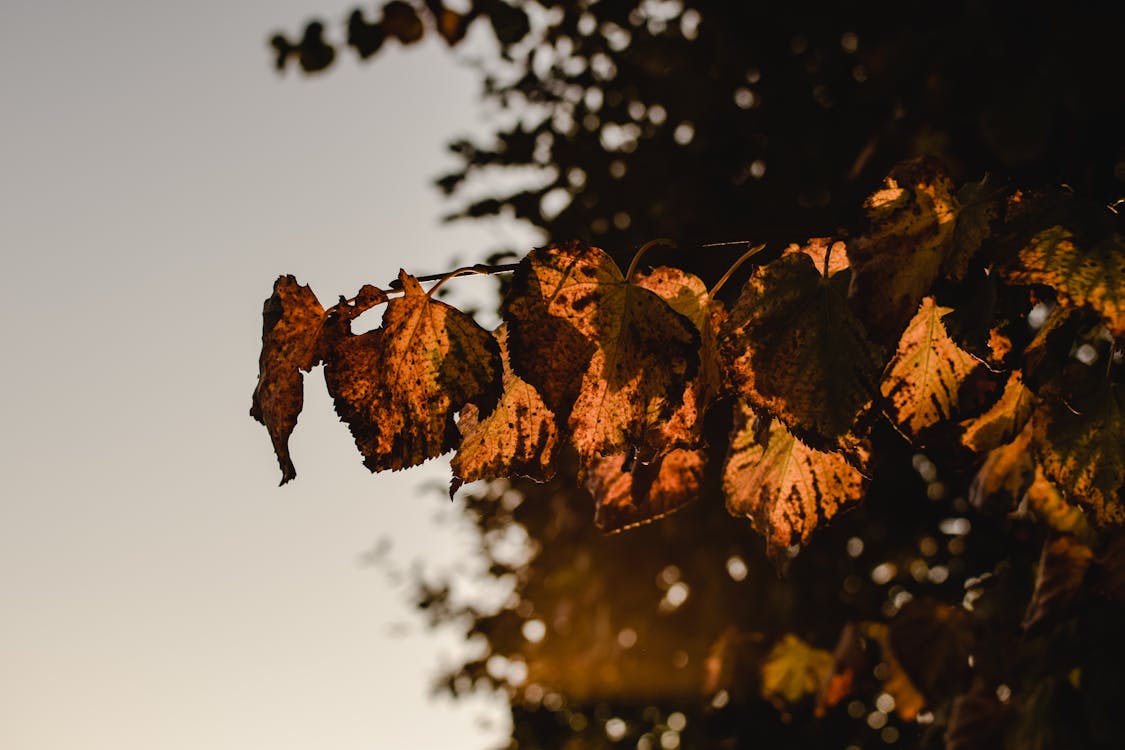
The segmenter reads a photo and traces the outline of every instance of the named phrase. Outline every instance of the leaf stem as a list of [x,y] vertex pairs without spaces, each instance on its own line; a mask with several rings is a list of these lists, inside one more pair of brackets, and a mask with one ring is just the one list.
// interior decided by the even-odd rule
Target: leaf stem
[[750,259],[765,248],[765,243],[760,243],[751,247],[732,264],[723,275],[708,292],[708,297],[713,299],[718,292],[743,263]]
[[[490,275],[514,271],[518,267],[519,263],[509,263],[496,265],[476,264],[459,268],[452,271],[415,277],[418,282],[435,281],[439,282],[426,293],[431,297],[445,282],[452,278],[474,275]],[[402,292],[402,283],[396,278],[388,284],[389,288],[386,292]]]
[[673,248],[677,247],[675,241],[667,238],[659,238],[649,241],[640,247],[633,257],[625,276],[626,282],[631,282],[636,269],[641,258],[648,250],[655,246],[661,245]]

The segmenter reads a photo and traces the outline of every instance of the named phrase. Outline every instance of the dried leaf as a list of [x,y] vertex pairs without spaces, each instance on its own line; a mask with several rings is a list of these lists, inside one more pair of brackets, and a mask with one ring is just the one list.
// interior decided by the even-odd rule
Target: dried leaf
[[687,381],[698,371],[699,335],[691,321],[676,312],[654,292],[627,282],[612,259],[603,250],[576,242],[535,249],[521,262],[503,310],[508,326],[513,371],[536,387],[552,410],[571,427],[573,445],[585,459],[627,451],[642,442],[673,414],[681,401]]
[[554,414],[548,409],[535,388],[512,372],[508,358],[506,327],[502,327],[495,332],[503,367],[502,394],[495,408],[482,418],[478,407],[470,402],[462,408],[458,426],[462,439],[456,454],[450,462],[455,479],[451,487],[451,494],[461,483],[500,477],[519,476],[539,481],[548,481],[555,473],[554,461],[558,440]]
[[991,222],[999,216],[1000,202],[999,197],[992,197],[994,190],[988,183],[987,176],[979,182],[966,183],[957,192],[956,196],[959,207],[953,233],[951,250],[946,260],[944,270],[946,274],[959,281],[964,278],[972,258],[983,243],[991,234]]
[[1057,487],[1048,480],[1041,466],[1035,465],[1034,479],[1027,488],[1024,498],[1030,510],[1039,521],[1057,533],[1071,535],[1084,542],[1092,542],[1093,534],[1087,523],[1085,515],[1079,507],[1067,502]]
[[984,683],[977,681],[969,692],[958,696],[953,700],[949,719],[944,736],[944,750],[994,750],[1003,746],[1003,736],[1005,725],[1009,718],[1009,708],[998,699],[994,690],[990,690]]
[[1116,233],[1085,250],[1079,249],[1074,240],[1074,233],[1061,226],[1055,226],[1037,233],[1026,246],[1019,251],[1018,262],[1000,269],[1002,278],[1013,284],[1044,284],[1054,289],[1061,303],[1073,307],[1088,307],[1099,313],[1114,336],[1125,336],[1125,238]]
[[844,508],[862,498],[864,480],[862,475],[839,454],[817,451],[805,445],[774,419],[766,435],[758,435],[757,417],[747,404],[740,402],[735,406],[734,424],[723,479],[727,509],[732,515],[749,517],[758,532],[765,537],[769,554],[777,560],[791,544],[806,543],[820,523],[828,521]]
[[888,626],[888,644],[913,684],[932,702],[940,702],[960,690],[969,673],[968,659],[976,642],[968,614],[962,607],[937,602],[928,598],[915,598],[905,604]]
[[773,646],[761,668],[761,696],[780,710],[793,706],[808,697],[818,695],[832,673],[834,660],[829,652],[811,646],[791,633],[785,635]]
[[417,12],[409,3],[402,0],[392,0],[383,6],[381,26],[384,32],[389,36],[397,38],[404,45],[412,44],[420,40],[424,34],[424,26]]
[[448,305],[430,298],[413,276],[399,272],[405,295],[389,302],[380,328],[356,336],[344,331],[326,358],[325,378],[339,415],[348,425],[370,471],[397,470],[422,463],[455,447],[460,436],[453,415],[470,401],[489,408],[499,395],[502,369],[497,342],[470,317]]
[[1068,498],[1084,506],[1097,526],[1119,525],[1125,521],[1125,508],[1120,492],[1125,481],[1125,387],[1111,384],[1072,405],[1060,398],[1047,398],[1033,416],[1034,442],[1036,456],[1048,478],[1063,490]]
[[277,278],[271,297],[263,305],[263,329],[258,382],[254,390],[250,415],[267,427],[282,473],[281,485],[297,476],[289,454],[288,441],[303,406],[303,371],[307,372],[319,362],[319,343],[325,315],[323,308],[309,287],[299,285],[291,274]]
[[1001,396],[991,408],[982,415],[960,422],[963,429],[962,444],[977,452],[989,451],[1012,440],[1021,432],[1028,421],[1036,405],[1036,398],[1033,392],[1024,385],[1021,370],[1014,370],[1010,375]]
[[926,706],[926,700],[911,680],[896,657],[889,644],[888,627],[881,623],[867,623],[865,629],[867,636],[879,643],[881,648],[883,661],[886,666],[883,688],[895,700],[895,711],[903,721],[912,722]]
[[[850,267],[845,243],[826,237],[810,238],[803,246],[795,243],[788,245],[783,252],[787,254],[798,253],[804,253],[812,259],[816,267],[823,275],[832,276]],[[826,259],[828,264],[826,270],[825,265]]]
[[846,273],[824,280],[807,254],[787,254],[757,271],[747,282],[732,312],[720,330],[720,352],[735,387],[751,404],[776,416],[805,442],[820,448],[834,447],[837,439],[851,429],[859,413],[875,395],[883,361],[877,348],[867,340],[863,327],[850,311],[844,298]]
[[1056,621],[1067,614],[1080,595],[1085,578],[1093,558],[1093,550],[1070,535],[1063,535],[1045,542],[1042,551],[1034,589],[1021,626],[1028,632],[1033,632],[1046,623]]
[[626,456],[619,455],[596,459],[585,472],[583,484],[595,500],[595,525],[604,532],[615,532],[634,527],[667,516],[699,497],[707,457],[703,451],[676,449],[660,456],[648,464],[634,461],[631,468],[626,468]]
[[816,717],[823,717],[828,709],[838,704],[852,693],[855,677],[865,666],[865,645],[860,627],[855,623],[847,623],[842,630],[833,655],[833,668],[828,680],[824,684],[818,699],[815,713]]
[[969,487],[969,500],[974,507],[981,511],[1008,512],[1018,503],[1033,480],[1036,469],[1030,447],[1032,435],[1031,428],[1028,424],[1012,442],[989,452]]
[[895,341],[936,279],[951,253],[953,236],[959,208],[950,180],[944,168],[932,158],[918,158],[898,164],[883,182],[883,187],[868,198],[864,205],[872,225],[866,235],[848,243],[847,252],[853,273],[849,295],[875,340],[888,343]]
[[889,401],[889,414],[909,435],[916,436],[921,430],[951,417],[958,409],[958,389],[978,363],[969,354],[958,347],[949,336],[940,318],[952,309],[937,306],[932,297],[926,297],[922,302],[920,308],[903,333],[889,371],[882,384],[882,393]]

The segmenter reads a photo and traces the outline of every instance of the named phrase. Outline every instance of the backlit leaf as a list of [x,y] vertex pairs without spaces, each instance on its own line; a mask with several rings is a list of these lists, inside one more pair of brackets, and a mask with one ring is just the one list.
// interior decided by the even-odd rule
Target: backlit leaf
[[1088,524],[1084,513],[1079,507],[1067,502],[1058,488],[1048,480],[1041,466],[1036,465],[1034,479],[1023,495],[1029,509],[1040,522],[1057,533],[1071,535],[1080,541],[1088,543],[1093,540],[1093,533]]
[[508,360],[506,327],[502,327],[495,332],[503,364],[502,393],[496,407],[482,419],[480,409],[470,402],[462,408],[458,426],[462,438],[456,454],[451,461],[455,485],[476,480],[512,476],[520,476],[544,482],[554,475],[554,458],[558,443],[555,416],[546,406],[535,388],[514,374]]
[[895,341],[937,278],[951,251],[953,235],[959,208],[950,179],[941,165],[930,158],[919,158],[898,164],[884,181],[882,188],[869,197],[864,205],[871,223],[869,232],[847,244],[847,253],[853,272],[849,295],[875,340],[887,343]]
[[1047,622],[1055,621],[1067,614],[1079,596],[1088,570],[1093,558],[1093,550],[1070,535],[1063,535],[1044,542],[1034,588],[1022,625],[1025,631],[1032,632]]
[[707,457],[702,451],[681,449],[675,449],[658,457],[650,463],[634,461],[631,468],[626,469],[626,456],[619,455],[595,459],[585,473],[583,484],[595,500],[595,523],[599,529],[608,532],[616,532],[667,516],[699,497]]
[[1118,232],[1088,248],[1080,249],[1075,242],[1074,233],[1061,226],[1055,226],[1037,233],[1026,246],[1019,251],[1018,262],[1001,268],[1001,275],[1008,282],[1018,284],[1043,284],[1053,288],[1062,304],[1074,307],[1088,307],[1100,314],[1111,332],[1116,336],[1125,335],[1125,239]]
[[882,384],[882,393],[888,400],[888,407],[891,417],[909,434],[916,435],[922,430],[952,416],[958,408],[958,389],[978,362],[957,346],[949,336],[940,318],[952,309],[937,306],[932,297],[926,297],[912,320],[903,333],[889,371]]
[[[792,244],[784,249],[784,254],[803,253],[807,255],[813,260],[816,267],[823,274],[830,276],[850,268],[845,243],[825,237],[810,238],[804,245]],[[824,268],[826,259],[828,263],[827,269]]]
[[761,696],[781,710],[792,706],[809,697],[818,695],[832,673],[834,659],[828,651],[811,646],[791,633],[785,635],[773,647],[761,667]]
[[863,327],[848,308],[844,295],[847,282],[846,273],[825,280],[806,253],[787,254],[757,271],[748,281],[720,332],[720,351],[729,375],[739,393],[753,405],[777,417],[803,440],[819,447],[834,447],[837,438],[849,431],[859,413],[875,395],[883,362],[876,347],[867,340]]
[[994,449],[989,452],[971,483],[969,490],[969,502],[980,511],[1007,512],[1018,503],[1034,479],[1036,469],[1031,450],[1032,431],[1029,423],[1012,442]]
[[763,430],[752,409],[741,402],[735,406],[735,420],[723,477],[727,509],[732,515],[749,517],[758,532],[765,537],[769,554],[777,560],[790,545],[807,542],[819,524],[828,521],[845,507],[862,499],[864,477],[839,454],[818,451],[805,445],[776,420],[772,420],[768,430]]
[[864,631],[866,635],[880,644],[883,662],[886,666],[883,678],[883,689],[895,700],[895,711],[903,721],[913,721],[926,706],[926,700],[911,680],[896,657],[889,643],[888,627],[882,623],[866,623]]
[[570,426],[572,441],[581,456],[589,458],[623,452],[638,445],[672,415],[681,402],[685,385],[699,368],[699,333],[688,319],[677,313],[654,292],[627,282],[612,259],[600,249],[574,242],[535,249],[519,265],[503,311],[509,327],[509,343],[513,370],[537,388],[553,411]]
[[1122,501],[1121,490],[1125,480],[1125,388],[1112,384],[1078,402],[1069,403],[1060,398],[1047,398],[1033,416],[1035,453],[1048,478],[1063,490],[1068,499],[1084,506],[1098,526],[1115,525],[1125,522],[1125,506]]
[[281,485],[297,476],[289,454],[288,441],[303,406],[303,371],[308,372],[319,360],[319,342],[324,320],[324,310],[309,286],[300,286],[292,275],[278,277],[274,285],[273,294],[264,302],[262,346],[259,362],[259,378],[253,393],[250,415],[267,427],[282,473]]
[[1036,404],[1036,398],[1033,392],[1024,385],[1021,370],[1014,370],[1009,376],[1001,396],[991,408],[980,416],[960,422],[964,430],[962,437],[963,444],[977,452],[989,451],[1012,440],[1026,425]]
[[380,328],[359,335],[343,334],[326,357],[325,378],[340,418],[347,423],[369,470],[400,469],[422,463],[455,447],[460,437],[453,417],[466,403],[494,403],[499,393],[502,370],[498,346],[493,337],[465,314],[428,296],[414,277],[400,271],[404,295],[389,302]]

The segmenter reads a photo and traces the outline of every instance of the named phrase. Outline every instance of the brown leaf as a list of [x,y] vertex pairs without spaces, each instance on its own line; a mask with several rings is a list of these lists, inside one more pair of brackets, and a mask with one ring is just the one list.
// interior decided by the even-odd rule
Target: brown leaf
[[1061,226],[1055,226],[1037,233],[1026,246],[1019,251],[1018,262],[1009,264],[1000,269],[1001,277],[1013,284],[1044,284],[1054,289],[1061,303],[1073,307],[1088,307],[1099,313],[1114,336],[1125,336],[1125,238],[1116,233],[1085,250],[1080,249],[1075,243],[1073,232]]
[[952,237],[952,246],[943,269],[948,275],[959,281],[963,279],[973,256],[991,233],[991,223],[1000,213],[1000,201],[998,197],[993,197],[994,190],[986,177],[979,182],[966,183],[957,192],[956,196],[959,207]]
[[1060,398],[1046,398],[1032,418],[1035,454],[1048,478],[1063,490],[1069,500],[1077,502],[1087,509],[1097,526],[1119,525],[1125,521],[1125,506],[1120,495],[1125,479],[1125,387],[1110,384],[1072,404]]
[[994,750],[1003,746],[1003,736],[1005,725],[1009,718],[1009,708],[998,699],[994,690],[990,690],[984,683],[977,681],[969,692],[957,696],[952,703],[949,719],[944,736],[944,750]]
[[883,689],[895,700],[895,711],[903,721],[912,722],[926,706],[926,700],[911,680],[896,657],[889,643],[888,629],[886,625],[881,623],[866,623],[865,633],[880,644],[883,663],[887,666],[883,682]]
[[681,402],[686,383],[699,368],[699,334],[689,320],[679,314],[655,293],[627,282],[612,259],[600,249],[576,242],[535,249],[521,262],[503,310],[509,329],[509,340],[513,371],[537,388],[550,408],[569,425],[573,444],[584,459],[624,452],[638,445],[672,415]]
[[1093,551],[1071,535],[1062,535],[1044,542],[1034,589],[1021,626],[1028,632],[1033,632],[1046,623],[1055,621],[1066,615],[1078,598],[1093,557]]
[[961,439],[964,445],[977,452],[989,451],[1010,441],[1019,434],[1027,423],[1036,405],[1037,400],[1033,392],[1024,385],[1021,371],[1017,369],[1010,374],[1001,397],[984,414],[961,422],[961,427],[965,429]]
[[1030,448],[1032,433],[1028,424],[1012,442],[989,452],[969,487],[969,501],[977,510],[1007,512],[1018,503],[1033,480],[1035,473],[1035,465]]
[[780,710],[791,707],[808,697],[818,695],[832,673],[834,660],[830,652],[810,646],[792,633],[784,635],[773,647],[761,667],[761,696]]
[[865,654],[865,645],[860,627],[855,623],[847,623],[842,630],[833,655],[833,668],[829,678],[825,683],[818,698],[815,713],[817,717],[823,717],[829,708],[834,707],[851,694],[856,675],[863,669],[866,661]]
[[[804,253],[812,259],[817,269],[825,276],[832,276],[851,267],[850,266],[845,243],[826,237],[810,238],[803,246],[795,243],[788,245],[783,252],[787,254],[798,253]],[[827,269],[824,265],[827,260]]]
[[289,454],[288,441],[303,406],[303,371],[307,372],[319,362],[318,348],[325,315],[323,308],[309,287],[299,285],[291,274],[277,278],[271,297],[263,305],[263,329],[258,382],[254,390],[250,415],[267,427],[282,473],[281,485],[297,476]]
[[793,544],[807,542],[820,522],[827,522],[844,508],[862,498],[864,477],[839,454],[823,452],[810,448],[795,437],[779,422],[774,420],[765,436],[757,436],[756,414],[744,402],[735,405],[735,420],[722,481],[730,514],[750,518],[756,530],[765,537],[769,555],[777,560]]
[[1093,540],[1093,533],[1087,523],[1084,512],[1074,504],[1068,503],[1056,486],[1049,481],[1038,463],[1035,467],[1034,479],[1023,495],[1029,509],[1040,522],[1057,533],[1071,535],[1080,540],[1086,542]]
[[932,702],[940,702],[958,691],[966,681],[969,671],[968,660],[976,640],[968,614],[962,607],[937,602],[927,598],[916,598],[906,603],[888,626],[888,644],[913,684]]
[[494,335],[498,343],[503,367],[502,394],[495,408],[482,419],[479,407],[469,402],[462,408],[458,426],[462,438],[456,454],[450,462],[454,477],[451,493],[462,483],[499,477],[520,476],[539,481],[548,481],[555,473],[554,461],[558,440],[554,414],[548,409],[535,388],[513,373],[508,359],[506,327],[502,326]]
[[736,390],[754,406],[777,417],[804,441],[819,448],[834,447],[838,438],[850,430],[860,412],[876,394],[883,361],[877,348],[867,340],[862,324],[851,314],[844,297],[846,273],[823,279],[808,254],[787,254],[755,272],[745,285],[736,304],[720,331],[720,352]]
[[658,457],[650,464],[634,461],[631,468],[626,468],[624,454],[595,459],[585,472],[583,484],[595,500],[595,525],[604,532],[622,531],[667,516],[699,497],[707,457],[702,451],[681,449],[675,449]]
[[422,463],[455,447],[460,436],[452,416],[466,404],[494,402],[499,393],[502,370],[497,342],[470,317],[448,305],[430,298],[413,276],[400,272],[404,295],[389,302],[380,328],[356,336],[344,331],[326,358],[325,378],[339,415],[348,425],[370,471],[397,470]]
[[946,170],[936,161],[929,158],[918,158],[898,164],[884,181],[882,188],[869,197],[864,205],[872,225],[865,236],[847,244],[847,253],[853,272],[849,296],[876,341],[888,343],[895,341],[938,276],[950,253],[959,206]]
[[884,397],[888,399],[890,416],[910,435],[915,436],[923,429],[950,418],[958,409],[958,390],[977,364],[976,360],[957,346],[949,336],[940,318],[952,310],[938,306],[932,297],[925,297],[915,315],[903,333],[888,373],[881,386]]
[[382,10],[383,14],[381,25],[384,32],[389,36],[397,38],[404,45],[412,44],[420,40],[424,34],[424,26],[417,12],[409,3],[402,0],[392,0],[384,5]]

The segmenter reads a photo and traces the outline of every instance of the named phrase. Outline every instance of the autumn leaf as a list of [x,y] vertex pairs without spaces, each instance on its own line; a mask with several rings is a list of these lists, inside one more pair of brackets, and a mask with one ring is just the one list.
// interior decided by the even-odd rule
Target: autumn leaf
[[576,242],[535,249],[519,265],[502,311],[509,328],[509,342],[513,371],[537,388],[550,408],[568,423],[575,448],[586,459],[623,452],[636,446],[672,415],[681,402],[686,383],[699,368],[699,334],[688,319],[679,314],[654,292],[627,282],[612,259],[600,249]]
[[558,438],[554,415],[546,406],[534,387],[514,374],[508,360],[506,327],[502,327],[495,332],[503,366],[502,393],[495,408],[482,419],[480,408],[469,402],[462,408],[458,425],[462,438],[456,454],[450,462],[455,479],[451,485],[451,495],[461,483],[500,477],[519,476],[539,481],[549,480],[555,473],[554,461]]
[[618,455],[595,459],[585,471],[583,485],[595,500],[595,525],[604,532],[615,532],[634,527],[666,516],[680,509],[698,497],[706,464],[706,453],[697,450],[675,449],[658,457],[651,464],[634,461],[631,467],[625,467],[626,456]]
[[971,482],[969,489],[969,501],[976,509],[984,511],[994,510],[1004,512],[1013,508],[1033,481],[1036,469],[1030,448],[1032,431],[1029,423],[1013,441],[990,451]]
[[833,655],[833,667],[829,677],[823,685],[818,698],[815,714],[818,718],[824,716],[828,709],[837,705],[852,692],[856,676],[864,667],[866,661],[864,652],[865,646],[860,627],[855,623],[847,623],[842,630]]
[[929,158],[918,158],[898,164],[884,181],[883,186],[866,200],[864,205],[870,221],[869,232],[847,244],[847,254],[853,271],[849,296],[876,341],[890,343],[895,340],[939,275],[950,254],[959,206],[946,170],[936,161]]
[[424,462],[455,447],[460,436],[453,415],[470,401],[489,408],[499,394],[502,369],[498,346],[493,337],[462,312],[429,297],[415,278],[400,271],[403,296],[389,301],[380,328],[358,335],[340,335],[326,358],[325,379],[339,415],[348,425],[370,471],[397,470]]
[[946,274],[959,281],[964,278],[972,258],[991,233],[991,222],[999,216],[1000,202],[998,197],[994,197],[994,189],[989,185],[987,176],[979,182],[966,183],[955,194],[959,206],[952,236],[952,246],[943,268]]
[[743,402],[735,405],[734,423],[723,478],[727,509],[732,515],[749,517],[757,531],[765,537],[769,555],[777,560],[790,545],[807,542],[819,523],[828,521],[847,506],[861,500],[863,492],[864,477],[839,454],[823,452],[810,448],[794,436],[779,422],[773,420],[767,430],[762,430],[754,411]]
[[1006,723],[1009,718],[1010,708],[999,700],[994,689],[990,689],[979,679],[968,692],[957,696],[952,702],[949,719],[944,736],[944,750],[993,750],[1004,747],[1003,736]]
[[877,348],[867,340],[863,327],[848,308],[844,295],[847,279],[845,273],[824,279],[807,253],[788,254],[757,270],[745,285],[734,308],[720,330],[720,352],[734,386],[747,401],[777,417],[804,441],[819,448],[834,447],[837,439],[851,429],[860,411],[870,402],[876,392],[883,361]]
[[[831,238],[826,237],[810,238],[804,245],[793,243],[786,247],[782,253],[786,254],[801,253],[808,255],[823,275],[832,276],[850,267],[845,243],[841,241],[835,241]],[[827,268],[824,266],[827,260]]]
[[963,429],[962,444],[977,452],[985,452],[1009,442],[1016,437],[1028,422],[1037,402],[1034,393],[1024,385],[1021,370],[1015,370],[1009,375],[1001,396],[983,415],[960,422]]
[[975,643],[975,635],[967,612],[959,606],[941,603],[928,598],[916,598],[906,603],[888,626],[888,645],[912,682],[929,701],[939,702],[958,691],[968,675],[968,659]]
[[1097,526],[1117,525],[1125,522],[1125,506],[1122,501],[1121,490],[1125,480],[1125,388],[1111,383],[1072,404],[1059,397],[1046,398],[1032,418],[1035,454],[1047,477],[1065,492],[1067,498],[1084,506]]
[[926,705],[926,699],[911,680],[896,657],[889,643],[888,627],[882,623],[865,623],[864,633],[873,640],[879,643],[882,653],[882,660],[886,667],[883,679],[883,690],[894,698],[896,712],[903,721],[913,721]]
[[1034,632],[1046,623],[1054,621],[1068,613],[1080,595],[1085,578],[1093,558],[1093,550],[1070,535],[1062,535],[1045,542],[1041,554],[1034,589],[1021,626],[1028,632]]
[[1125,238],[1116,233],[1084,250],[1079,248],[1071,231],[1061,226],[1054,226],[1038,233],[1018,252],[1018,261],[1000,268],[1001,277],[1012,284],[1044,284],[1054,289],[1061,304],[1073,307],[1087,307],[1096,311],[1114,336],[1125,336]]
[[774,645],[761,667],[761,696],[780,710],[790,707],[811,696],[817,696],[831,675],[834,662],[833,656],[829,652],[811,646],[790,632]]
[[250,415],[267,427],[282,473],[281,485],[297,476],[289,453],[288,442],[303,406],[303,371],[308,372],[319,360],[319,342],[324,321],[324,310],[309,286],[300,286],[292,275],[278,277],[274,285],[273,294],[264,302],[262,346],[259,362],[259,379],[253,393]]
[[977,366],[977,361],[957,346],[949,336],[940,318],[952,309],[938,306],[932,297],[926,297],[902,336],[888,373],[882,384],[882,394],[888,399],[889,414],[909,435],[916,436],[921,430],[951,417],[958,409],[958,390],[971,371]]
[[1070,535],[1086,544],[1093,541],[1093,532],[1088,525],[1084,512],[1077,506],[1067,502],[1058,488],[1048,480],[1041,466],[1036,464],[1034,478],[1024,495],[1028,508],[1040,522],[1057,533]]

